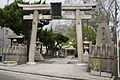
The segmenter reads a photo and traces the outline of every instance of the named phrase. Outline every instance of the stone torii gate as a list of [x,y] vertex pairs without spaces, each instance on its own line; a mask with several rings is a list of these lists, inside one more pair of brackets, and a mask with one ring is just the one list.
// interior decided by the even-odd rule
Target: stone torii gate
[[[34,60],[35,50],[36,38],[37,30],[38,20],[43,19],[52,19],[51,16],[52,15],[45,15],[39,14],[38,10],[39,12],[39,10],[44,11],[49,11],[51,10],[51,6],[47,4],[18,4],[19,7],[23,7],[23,10],[32,11],[34,11],[34,13],[29,15],[24,15],[23,19],[28,20],[33,20],[32,25],[31,39],[30,43],[29,54],[29,60],[28,64],[35,64]],[[91,19],[91,15],[81,15],[80,11],[89,11],[93,9],[95,6],[96,8],[97,3],[92,3],[94,4],[82,4],[79,6],[62,6],[61,9],[63,11],[75,11],[75,15],[62,15],[62,18],[60,19],[65,19],[76,20],[76,26],[77,42],[77,47],[78,57],[78,61],[79,63],[83,61],[83,49],[82,34],[82,30],[81,26],[82,28],[81,20],[84,19]]]

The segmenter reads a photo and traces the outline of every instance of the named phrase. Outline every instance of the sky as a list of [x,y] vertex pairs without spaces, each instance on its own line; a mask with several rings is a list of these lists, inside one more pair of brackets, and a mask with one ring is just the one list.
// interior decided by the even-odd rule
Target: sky
[[[4,8],[5,5],[7,5],[7,0],[0,0],[0,8]],[[40,1],[38,0],[23,0],[26,1],[33,2],[36,1]],[[54,0],[46,0],[47,3],[49,3]],[[14,1],[15,0],[9,0],[9,4]],[[63,1],[65,0],[59,0],[60,1],[64,2]],[[41,1],[43,2],[44,0]],[[58,0],[57,0],[57,1],[58,1]]]

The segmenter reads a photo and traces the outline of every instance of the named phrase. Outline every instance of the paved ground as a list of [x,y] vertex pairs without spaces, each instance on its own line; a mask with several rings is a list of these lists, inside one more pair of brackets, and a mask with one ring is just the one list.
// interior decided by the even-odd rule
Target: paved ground
[[[38,76],[39,75],[44,77],[46,79],[39,79],[42,80],[60,80],[58,79],[63,80],[77,80],[75,79],[80,80],[110,80],[110,78],[104,77],[95,76],[91,75],[87,72],[86,73],[87,68],[87,64],[84,63],[83,65],[83,63],[79,64],[67,64],[70,60],[77,61],[77,59],[74,59],[70,56],[66,58],[57,58],[49,59],[48,61],[52,62],[52,64],[47,64],[43,63],[45,64],[42,63],[42,65],[39,61],[37,64],[33,65],[29,65],[27,64],[15,66],[14,67],[0,66],[0,70],[5,70],[15,72],[22,73],[23,77],[24,76],[23,74],[29,75],[33,75],[30,77],[34,76]],[[39,80],[37,79],[32,79],[35,80]],[[16,73],[15,76],[17,76]],[[26,79],[29,80],[31,79]],[[27,77],[29,77],[28,75]]]
[[49,61],[54,62],[51,64],[66,64],[70,61],[68,60],[71,60],[73,56],[69,56],[65,58],[53,58],[46,60]]
[[66,79],[60,78],[50,77],[37,75],[28,74],[22,73],[13,72],[0,70],[0,80],[73,80],[71,79]]
[[1,71],[0,69],[0,80],[18,80],[15,78],[7,75],[5,71]]
[[58,58],[52,58],[46,59],[42,61],[37,61],[38,64],[47,64],[45,63],[50,64],[74,64],[78,63],[78,59],[76,58],[73,57],[75,56],[68,56],[65,58],[56,57]]
[[68,79],[77,79],[82,80],[80,79],[95,80],[110,80],[110,78],[101,77],[95,76],[90,75],[87,71],[86,73],[86,67],[85,65],[69,64],[38,64],[34,65],[21,65],[13,67],[8,67],[0,66],[0,69],[9,70],[13,71],[22,72],[24,73],[38,75],[47,76],[51,77],[50,76],[59,78]]

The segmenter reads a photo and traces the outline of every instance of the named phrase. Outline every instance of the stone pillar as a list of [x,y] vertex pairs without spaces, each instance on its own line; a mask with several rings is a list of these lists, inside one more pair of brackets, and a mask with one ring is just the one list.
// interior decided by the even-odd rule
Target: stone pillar
[[82,34],[82,27],[80,15],[80,10],[76,10],[76,27],[77,41],[77,49],[78,57],[78,61],[80,64],[83,60],[83,47]]
[[29,60],[28,64],[35,64],[34,60],[35,52],[35,48],[36,40],[37,30],[38,20],[39,16],[39,12],[36,10],[35,9],[33,16],[32,28],[31,37],[29,51]]
[[64,56],[66,59],[67,55],[67,50],[65,48],[65,56]]

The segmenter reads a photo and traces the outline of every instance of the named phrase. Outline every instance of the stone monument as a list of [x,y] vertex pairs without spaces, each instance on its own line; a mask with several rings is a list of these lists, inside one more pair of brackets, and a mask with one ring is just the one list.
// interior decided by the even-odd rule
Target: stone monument
[[103,23],[99,24],[97,31],[96,42],[97,45],[103,44],[107,44],[110,45],[112,40],[111,37],[111,35],[109,27],[108,27],[107,23]]
[[89,59],[90,59],[89,62],[88,67],[88,71],[92,70],[96,71],[100,71],[100,74],[98,75],[105,76],[107,75],[102,75],[102,73],[106,73],[107,74],[106,72],[110,72],[112,74],[113,72],[113,74],[115,73],[115,69],[116,55],[115,56],[116,52],[116,45],[114,45],[114,43],[112,41],[110,30],[107,24],[108,23],[100,23],[97,30],[96,45],[92,45],[92,42],[89,43],[89,56],[90,54]]

